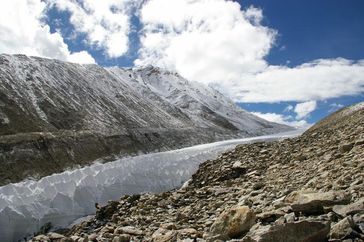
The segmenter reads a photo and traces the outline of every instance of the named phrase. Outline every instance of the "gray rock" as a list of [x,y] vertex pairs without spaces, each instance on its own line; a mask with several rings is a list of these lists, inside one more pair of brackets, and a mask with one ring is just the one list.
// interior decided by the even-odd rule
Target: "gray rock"
[[285,220],[287,223],[291,223],[295,221],[296,218],[294,213],[292,212],[293,213],[285,214],[284,216]]
[[260,226],[254,230],[250,231],[242,240],[244,242],[303,242],[322,242],[327,241],[327,236],[330,230],[330,225],[327,223],[317,222],[302,221],[298,222],[276,225]]
[[362,212],[364,211],[364,198],[363,198],[358,201],[354,203],[346,205],[336,205],[333,207],[333,211],[337,214],[342,215],[340,216],[345,217],[349,215],[353,215],[357,213]]
[[123,234],[138,235],[142,235],[143,233],[143,231],[132,226],[126,226],[124,227],[119,227],[115,229],[114,233],[117,234]]
[[48,236],[44,235],[39,235],[35,237],[31,240],[37,242],[39,241],[40,242],[46,242],[50,241],[50,238]]
[[59,240],[64,238],[66,237],[62,235],[57,233],[51,232],[46,235],[52,240]]
[[331,227],[330,234],[330,238],[333,239],[344,239],[353,232],[353,228],[355,225],[353,220],[351,216],[349,216],[341,220],[337,223]]
[[354,143],[346,143],[348,144],[344,144],[339,147],[339,150],[343,153],[348,152],[354,147]]
[[323,193],[313,192],[301,191],[297,191],[299,192],[294,192],[289,195],[285,200],[286,202],[290,203],[293,211],[296,212],[301,212],[307,214],[319,214],[324,212],[324,206],[331,206],[337,204],[345,204],[349,203],[351,198],[350,194],[344,191],[332,191]]

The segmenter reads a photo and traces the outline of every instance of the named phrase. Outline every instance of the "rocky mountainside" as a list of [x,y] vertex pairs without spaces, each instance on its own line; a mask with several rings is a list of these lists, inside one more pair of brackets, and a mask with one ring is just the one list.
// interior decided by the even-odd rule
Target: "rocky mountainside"
[[115,241],[212,241],[277,242],[364,241],[364,102],[354,106],[343,109],[314,126],[299,137],[280,141],[240,145],[233,150],[223,154],[217,159],[204,162],[189,182],[180,189],[158,194],[144,194],[121,197],[119,201],[110,201],[105,207],[99,207],[95,217],[76,226],[64,235],[52,233],[35,237],[33,241]]
[[40,177],[61,171],[76,164],[83,165],[99,158],[114,154],[129,154],[171,149],[235,137],[255,136],[290,130],[290,127],[269,122],[259,118],[239,108],[231,101],[213,89],[199,84],[187,81],[178,74],[152,67],[136,69],[105,68],[95,65],[82,65],[35,57],[29,57],[22,55],[0,55],[0,184],[19,181],[29,176]]

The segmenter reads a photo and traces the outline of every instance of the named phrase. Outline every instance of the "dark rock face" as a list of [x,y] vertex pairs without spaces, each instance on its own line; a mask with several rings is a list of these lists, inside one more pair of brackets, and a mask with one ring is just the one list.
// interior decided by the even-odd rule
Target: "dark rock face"
[[[341,116],[340,120],[332,119],[323,126],[315,126],[300,137],[281,141],[240,145],[234,150],[224,153],[217,159],[204,162],[193,176],[188,185],[180,189],[158,194],[141,194],[136,200],[126,196],[119,199],[115,211],[115,204],[99,210],[100,214],[108,208],[114,212],[110,219],[98,219],[98,215],[94,218],[73,227],[67,236],[78,241],[92,235],[95,239],[103,241],[109,238],[118,238],[118,231],[123,231],[130,236],[130,241],[247,241],[251,242],[266,241],[280,242],[285,241],[309,242],[326,241],[342,241],[359,242],[364,240],[364,212],[363,208],[364,188],[364,147],[361,141],[364,137],[364,102],[360,108],[356,106],[345,109],[335,114]],[[345,151],[338,148],[347,143],[359,144]],[[235,169],[242,171],[237,175],[228,175]]]
[[[193,138],[196,133],[194,130],[187,129],[183,130],[172,130],[161,132],[154,132],[148,133],[135,131],[128,134],[124,134],[109,136],[105,136],[99,133],[88,131],[36,132],[38,133],[24,133],[13,135],[2,136],[0,143],[0,163],[2,166],[0,170],[0,184],[4,184],[18,182],[27,177],[39,178],[63,171],[66,168],[73,168],[90,164],[97,159],[103,157],[102,163],[116,158],[112,155],[125,154],[137,154],[140,152],[149,152],[160,151],[177,148],[198,143],[197,139]],[[200,135],[204,140],[209,141],[209,137],[204,136],[202,132]]]
[[189,82],[177,74],[151,67],[136,69],[104,68],[94,65],[81,65],[34,57],[19,55],[0,55],[0,155],[1,173],[0,185],[21,180],[29,176],[40,177],[61,171],[72,166],[88,164],[94,160],[105,156],[121,154],[127,155],[143,152],[171,149],[230,138],[261,135],[290,130],[287,126],[271,123],[252,115],[241,109],[228,99],[213,89],[194,83]]

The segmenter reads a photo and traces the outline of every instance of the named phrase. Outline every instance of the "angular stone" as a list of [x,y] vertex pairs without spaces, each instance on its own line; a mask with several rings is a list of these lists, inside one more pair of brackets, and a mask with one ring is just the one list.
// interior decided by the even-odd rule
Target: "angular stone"
[[341,220],[333,226],[332,227],[330,231],[330,238],[333,239],[343,239],[345,238],[353,232],[353,228],[355,225],[353,220],[351,216],[349,216]]
[[166,242],[175,240],[177,235],[177,232],[173,230],[169,230],[161,228],[160,228],[154,232],[152,236],[153,241],[156,242]]
[[251,231],[243,238],[242,242],[306,242],[322,242],[327,241],[327,236],[330,230],[330,226],[329,223],[325,223],[312,221],[301,221],[299,222],[289,223],[277,225],[258,226],[257,228]]
[[46,235],[52,240],[59,240],[63,238],[64,238],[66,237],[62,235],[57,233],[51,232]]
[[364,211],[364,198],[363,198],[358,201],[354,203],[346,205],[336,205],[333,207],[333,211],[343,217],[345,217],[349,215],[353,215],[360,212]]
[[286,214],[284,216],[286,222],[289,223],[294,222],[296,219],[295,215],[292,211],[292,213]]
[[238,206],[229,209],[223,212],[216,220],[211,227],[210,230],[212,234],[218,234],[232,238],[236,238],[242,235],[250,229],[255,222],[255,215],[253,211],[249,207],[245,206]]
[[339,204],[345,204],[349,203],[351,198],[350,194],[343,191],[333,191],[321,193],[317,192],[309,192],[302,191],[298,192],[294,192],[286,197],[285,201],[291,204],[292,210],[295,212],[301,212],[307,214],[318,214],[323,213],[324,207]]
[[134,227],[130,226],[127,226],[123,227],[119,227],[115,229],[114,233],[117,234],[123,234],[138,235],[142,235],[143,233],[143,231]]
[[346,143],[348,144],[344,144],[339,147],[339,150],[343,153],[348,152],[353,148],[354,144],[355,143]]

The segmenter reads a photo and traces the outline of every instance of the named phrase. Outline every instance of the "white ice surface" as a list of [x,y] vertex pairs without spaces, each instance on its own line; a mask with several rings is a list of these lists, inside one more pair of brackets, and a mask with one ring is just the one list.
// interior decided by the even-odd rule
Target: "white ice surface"
[[220,153],[233,148],[238,144],[260,141],[273,140],[300,135],[300,131],[290,132],[266,136],[231,140],[195,146],[187,148],[165,152],[155,153],[120,159],[104,164],[96,164],[79,169],[45,177],[38,181],[25,181],[0,187],[0,242],[15,241],[30,235],[39,230],[42,225],[50,221],[54,227],[66,227],[79,218],[95,213],[95,202],[103,204],[109,200],[118,200],[122,195],[149,192],[154,193],[161,192],[180,187],[197,170],[200,163],[206,160],[216,158]]

